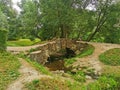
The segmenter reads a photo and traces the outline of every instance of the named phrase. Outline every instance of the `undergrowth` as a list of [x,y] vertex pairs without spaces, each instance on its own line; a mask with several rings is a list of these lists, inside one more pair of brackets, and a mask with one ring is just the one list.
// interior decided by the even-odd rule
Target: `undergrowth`
[[14,80],[16,80],[19,75],[18,68],[19,70],[20,64],[20,63],[17,58],[9,53],[5,52],[1,52],[3,53],[0,53],[0,90],[5,90],[9,83],[10,83]]

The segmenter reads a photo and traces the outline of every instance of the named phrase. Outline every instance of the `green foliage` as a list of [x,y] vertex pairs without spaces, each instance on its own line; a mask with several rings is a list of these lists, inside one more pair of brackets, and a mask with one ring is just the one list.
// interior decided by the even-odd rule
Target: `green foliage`
[[20,39],[16,41],[7,41],[7,45],[10,46],[30,46],[41,42],[41,40],[40,39],[36,39],[32,41],[29,39]]
[[0,53],[0,90],[5,90],[8,85],[9,84],[14,80],[16,80],[19,75],[18,68],[19,70],[20,64],[20,63],[17,58],[9,53],[5,52],[1,52],[3,53]]
[[95,47],[91,45],[87,45],[81,52],[78,56],[77,54],[77,57],[81,58],[92,54],[94,52],[95,48]]
[[7,30],[1,29],[0,27],[0,51],[4,51],[6,48],[7,35]]
[[110,9],[110,13],[108,17],[111,17],[107,19],[105,26],[106,27],[102,29],[104,30],[102,30],[103,32],[103,36],[104,34],[105,38],[104,42],[111,43],[120,43],[120,38],[119,40],[120,36],[120,27],[119,29],[120,25],[119,27],[120,23],[119,19],[120,17],[120,11],[119,13],[120,7],[120,2],[117,3],[110,6],[112,7],[108,8]]
[[86,89],[85,85],[82,84],[78,82],[73,81],[75,82],[67,81],[66,82],[66,83],[69,88],[69,90],[87,90],[87,87]]
[[111,49],[103,53],[99,56],[100,61],[106,64],[116,66],[116,65],[120,65],[120,48],[113,48],[115,49]]
[[117,83],[113,78],[104,76],[101,76],[96,82],[92,83],[91,83],[87,86],[88,90],[118,90],[117,87]]
[[72,75],[73,79],[79,82],[85,82],[85,74],[81,71],[80,71],[76,72],[76,73]]
[[7,35],[7,19],[5,18],[7,18],[3,12],[1,11],[1,7],[0,9],[0,51],[2,51],[6,49],[6,45]]

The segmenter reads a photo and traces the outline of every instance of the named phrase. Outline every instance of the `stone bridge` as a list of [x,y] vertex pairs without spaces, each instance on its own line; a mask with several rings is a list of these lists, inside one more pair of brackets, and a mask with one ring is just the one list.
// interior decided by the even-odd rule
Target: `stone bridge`
[[88,44],[84,43],[83,43],[79,41],[67,39],[62,38],[64,39],[57,39],[53,41],[50,41],[44,44],[42,44],[35,48],[35,51],[30,53],[30,57],[31,59],[36,61],[37,62],[41,64],[45,64],[50,56],[51,55],[53,55],[61,50],[66,50],[64,49],[68,48],[73,51],[74,51],[76,55],[80,53],[80,51]]

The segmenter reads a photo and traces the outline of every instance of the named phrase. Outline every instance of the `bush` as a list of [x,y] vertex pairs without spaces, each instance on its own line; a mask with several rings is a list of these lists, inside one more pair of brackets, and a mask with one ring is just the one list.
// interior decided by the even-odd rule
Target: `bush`
[[0,51],[4,51],[6,49],[6,45],[7,35],[7,30],[3,29],[0,29]]

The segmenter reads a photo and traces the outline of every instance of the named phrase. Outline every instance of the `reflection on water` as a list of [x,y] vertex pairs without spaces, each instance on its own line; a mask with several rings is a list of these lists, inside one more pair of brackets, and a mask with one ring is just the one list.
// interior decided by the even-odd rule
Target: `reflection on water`
[[56,60],[58,61],[49,62],[44,65],[51,71],[62,70],[66,71],[68,69],[66,68],[65,68],[64,64],[64,60]]

